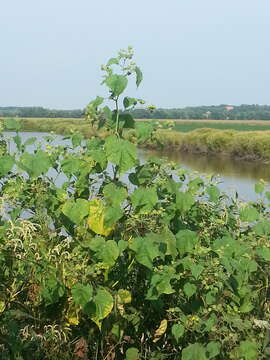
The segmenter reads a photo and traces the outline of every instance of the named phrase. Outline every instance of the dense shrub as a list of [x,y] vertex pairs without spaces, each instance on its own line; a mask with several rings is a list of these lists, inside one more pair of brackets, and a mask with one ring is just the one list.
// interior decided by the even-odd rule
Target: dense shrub
[[[85,141],[77,133],[70,137],[70,146],[51,146],[49,142],[44,150],[38,147],[34,153],[27,152],[27,147],[34,139],[22,144],[18,133],[13,139],[17,146],[17,153],[9,153],[5,137],[1,137],[0,175],[1,179],[0,232],[0,342],[2,359],[154,359],[204,360],[209,359],[267,359],[269,355],[270,306],[269,295],[270,233],[269,212],[262,202],[243,204],[220,193],[215,184],[187,173],[175,165],[153,158],[139,165],[136,146],[121,136],[122,129],[135,126],[132,118],[100,107],[102,100],[98,98],[88,106],[88,114],[93,126],[99,123],[113,133],[104,140],[96,138]],[[128,73],[136,73],[137,85],[141,78],[140,70],[132,64],[115,78],[111,66],[132,57],[131,49],[108,61],[105,79],[117,108],[120,92],[124,90]],[[157,138],[153,125],[140,124],[133,133],[138,143]],[[19,125],[11,120],[5,126],[19,130]],[[64,174],[67,178],[57,187],[55,180]],[[264,184],[257,184],[256,190],[260,195],[265,189]],[[134,101],[125,99],[126,106]]]

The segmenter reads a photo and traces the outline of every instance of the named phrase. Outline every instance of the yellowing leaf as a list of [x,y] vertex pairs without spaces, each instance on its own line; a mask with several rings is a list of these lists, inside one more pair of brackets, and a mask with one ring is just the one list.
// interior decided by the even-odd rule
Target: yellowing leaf
[[118,293],[121,303],[126,304],[131,303],[132,299],[131,294],[128,290],[120,289],[119,291],[118,289]]
[[114,228],[115,227],[109,227],[105,225],[105,220],[104,222],[105,214],[105,209],[103,201],[100,199],[94,199],[90,201],[89,210],[88,224],[89,228],[97,234],[101,235],[108,236]]
[[167,329],[167,320],[165,319],[163,320],[162,320],[159,327],[156,331],[154,335],[153,343],[157,342],[166,331]]
[[94,312],[91,317],[91,320],[95,322],[97,326],[101,329],[101,320],[102,320],[108,316],[111,312],[113,308],[114,302],[113,298],[109,292],[107,290],[100,288],[98,290],[94,300],[95,307]]
[[78,325],[79,323],[79,321],[77,317],[69,317],[67,320],[67,325],[74,326]]
[[79,319],[77,311],[73,308],[69,309],[66,315],[66,321],[67,319],[66,325],[69,326],[75,326],[79,324]]
[[5,309],[5,302],[4,301],[0,301],[0,313],[2,313]]

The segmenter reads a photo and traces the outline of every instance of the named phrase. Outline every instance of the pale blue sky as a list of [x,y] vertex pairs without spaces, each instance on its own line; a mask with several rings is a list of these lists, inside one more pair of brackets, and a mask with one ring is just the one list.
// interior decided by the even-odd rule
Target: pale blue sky
[[38,105],[53,108],[81,108],[98,94],[104,94],[100,84],[101,75],[100,66],[119,49],[130,45],[134,46],[137,62],[144,72],[144,81],[138,92],[133,87],[131,95],[142,97],[159,107],[177,107],[207,104],[233,104],[250,103],[269,104],[270,76],[270,0],[138,0],[134,1],[122,0],[108,1],[76,0],[1,0],[0,8],[0,106],[16,105],[21,106]]

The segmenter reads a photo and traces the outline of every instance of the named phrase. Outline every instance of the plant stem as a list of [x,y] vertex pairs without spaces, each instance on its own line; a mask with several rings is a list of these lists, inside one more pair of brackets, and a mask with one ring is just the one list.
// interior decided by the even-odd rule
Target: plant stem
[[116,112],[116,135],[119,136],[119,131],[118,133],[119,125],[119,114],[118,101],[119,97],[118,96],[115,100]]

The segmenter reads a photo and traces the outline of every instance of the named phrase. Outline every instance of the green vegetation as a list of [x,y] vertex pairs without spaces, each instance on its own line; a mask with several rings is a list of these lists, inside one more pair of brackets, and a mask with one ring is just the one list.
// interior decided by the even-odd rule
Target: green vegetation
[[[158,133],[158,137],[163,144],[164,148],[173,148],[180,151],[184,151],[200,153],[225,154],[233,157],[252,160],[269,161],[270,159],[270,131],[258,131],[246,132],[244,131],[240,132],[233,130],[219,130],[206,128],[192,131],[187,133],[183,133],[172,131],[160,130]],[[147,146],[152,147],[151,142],[148,142]]]
[[[270,105],[250,105],[230,106],[223,104],[216,106],[204,106],[190,107],[171,109],[157,109],[154,107],[151,108],[152,111],[150,115],[148,108],[142,107],[131,110],[131,113],[134,118],[143,119],[148,119],[152,118],[157,119],[208,119],[223,120],[227,119],[232,120],[270,120]],[[63,117],[70,118],[82,118],[86,110],[57,110],[45,109],[41,107],[0,107],[0,116],[7,117],[32,117],[55,118]]]
[[229,121],[231,122],[205,121],[175,121],[174,131],[187,132],[192,131],[197,129],[208,128],[221,130],[225,130],[248,131],[261,131],[270,130],[270,122],[266,122],[264,125],[262,122],[258,123],[254,123],[249,121],[243,122],[237,122]]
[[[158,141],[159,134],[152,123],[135,123],[129,111],[137,99],[126,97],[122,100],[127,111],[119,113],[119,103],[130,76],[134,75],[138,87],[142,79],[142,73],[132,60],[133,52],[131,48],[110,59],[104,68],[104,83],[109,89],[109,99],[114,103],[114,111],[103,105],[104,98],[98,97],[87,106],[86,115],[95,131],[101,130],[110,134],[104,140],[96,137],[85,141],[77,132],[70,136],[70,146],[52,146],[50,136],[45,149],[38,145],[34,153],[29,153],[26,148],[35,142],[34,137],[22,143],[19,133],[21,123],[11,119],[5,121],[6,128],[16,130],[17,134],[13,138],[18,150],[10,154],[8,140],[1,134],[0,183],[1,194],[0,201],[0,351],[2,360],[86,359],[149,360],[177,359],[186,360],[247,360],[268,359],[270,352],[269,330],[270,326],[269,277],[270,255],[270,215],[267,206],[261,201],[243,204],[222,194],[213,182],[188,174],[175,165],[153,157],[143,164],[139,163],[135,145],[123,137],[125,129],[130,131],[139,146]],[[264,193],[270,202],[270,193],[264,183],[259,183],[255,189],[260,198]],[[61,186],[56,187],[55,180],[64,173],[66,177]]]
[[83,110],[57,110],[47,109],[40,107],[17,107],[13,106],[15,107],[0,107],[0,117],[19,117],[42,118],[82,118],[83,116]]

